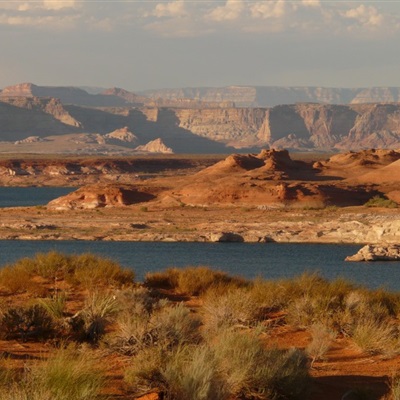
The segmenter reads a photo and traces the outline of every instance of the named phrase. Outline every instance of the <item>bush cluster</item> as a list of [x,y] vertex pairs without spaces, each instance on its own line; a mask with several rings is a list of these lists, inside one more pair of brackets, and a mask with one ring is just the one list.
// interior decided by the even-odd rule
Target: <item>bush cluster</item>
[[365,203],[365,206],[370,207],[374,207],[393,208],[397,208],[398,204],[394,201],[383,196],[376,195],[369,200]]
[[67,255],[56,252],[51,252],[47,253],[40,253],[31,259],[29,258],[24,258],[11,265],[3,267],[0,273],[0,285],[10,293],[30,292],[34,295],[45,295],[47,291],[32,278],[39,277],[56,285],[57,281],[64,280],[69,283],[80,286],[87,289],[92,289],[100,287],[121,287],[132,284],[134,280],[134,272],[129,269],[124,269],[117,263],[109,259],[104,258],[91,254],[71,255]]

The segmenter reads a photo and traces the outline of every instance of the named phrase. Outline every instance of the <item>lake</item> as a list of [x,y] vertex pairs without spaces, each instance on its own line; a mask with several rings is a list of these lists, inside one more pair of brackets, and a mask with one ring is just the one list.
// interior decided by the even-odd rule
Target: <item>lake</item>
[[372,288],[384,287],[394,291],[400,291],[400,262],[349,263],[344,261],[345,256],[354,254],[360,249],[361,245],[303,244],[289,244],[269,243],[265,244],[235,243],[193,243],[181,242],[177,243],[149,242],[53,241],[12,241],[0,240],[0,266],[13,262],[23,257],[29,257],[38,252],[45,252],[53,250],[70,254],[76,254],[88,252],[108,257],[119,262],[122,266],[134,269],[138,280],[142,281],[147,272],[163,270],[168,267],[205,266],[221,270],[233,275],[238,275],[248,278],[262,277],[266,279],[288,278],[300,275],[304,272],[318,272],[324,277],[330,280],[341,277],[356,283]]
[[68,187],[0,187],[0,207],[22,207],[29,206],[46,205],[50,201],[58,197],[63,196],[77,189],[76,188]]

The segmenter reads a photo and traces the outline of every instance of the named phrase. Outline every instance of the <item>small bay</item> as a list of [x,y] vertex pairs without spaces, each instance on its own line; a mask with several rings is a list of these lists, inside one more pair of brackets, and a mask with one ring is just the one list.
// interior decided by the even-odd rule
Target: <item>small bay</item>
[[269,279],[291,278],[300,275],[305,272],[317,272],[322,276],[330,280],[342,277],[354,283],[371,288],[383,287],[393,291],[400,291],[400,262],[387,262],[355,263],[345,262],[344,258],[357,252],[361,246],[355,245],[272,243],[265,244],[235,243],[196,243],[180,242],[176,243],[156,242],[69,241],[30,241],[18,240],[12,241],[0,240],[0,265],[3,266],[24,257],[30,257],[39,252],[57,251],[69,254],[78,254],[88,252],[113,259],[125,267],[132,268],[136,273],[137,280],[142,281],[146,273],[162,270],[169,267],[202,266],[208,266],[214,269],[222,270],[232,275],[239,275],[250,279],[258,277]]
[[70,187],[0,187],[0,207],[22,207],[42,205],[46,205],[50,201],[58,197],[63,196],[77,189],[76,188]]

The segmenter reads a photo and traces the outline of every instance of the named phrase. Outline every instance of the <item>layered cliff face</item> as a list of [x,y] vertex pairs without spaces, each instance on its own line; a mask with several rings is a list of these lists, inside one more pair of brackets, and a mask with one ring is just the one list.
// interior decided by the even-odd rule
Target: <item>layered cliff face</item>
[[378,148],[400,148],[400,104],[377,104],[342,106],[338,105],[300,104],[278,106],[268,109],[246,108],[238,108],[218,110],[211,109],[205,110],[178,110],[174,111],[179,126],[195,134],[238,148],[254,146],[258,147],[285,148],[308,150],[313,149],[320,150]]
[[352,104],[382,102],[396,102],[400,101],[400,88],[389,88],[385,87],[371,88],[335,88],[313,87],[285,87],[263,86],[228,86],[230,87],[208,88],[210,87],[152,90],[143,92],[144,95],[153,99],[167,99],[171,100],[181,98],[196,99],[202,101],[213,102],[228,101],[233,102],[239,107],[272,107],[283,104],[293,104],[299,102],[313,102],[331,104]]
[[[396,149],[400,147],[400,103],[382,104],[327,105],[312,103],[300,103],[269,108],[207,108],[123,107],[95,108],[72,106],[63,106],[57,99],[18,96],[8,97],[4,95],[0,98],[0,141],[22,141],[28,137],[35,136],[42,138],[75,133],[100,136],[104,139],[99,145],[98,151],[107,152],[116,150],[104,146],[110,144],[126,148],[133,148],[160,139],[168,149],[176,153],[232,153],[234,149],[263,148],[285,148],[306,151],[356,150],[370,148],[391,148]],[[52,149],[53,153],[56,144],[52,138]],[[21,143],[18,151],[25,151]],[[44,141],[41,146],[44,150],[47,145]],[[97,149],[91,147],[91,152]]]
[[5,97],[0,97],[0,141],[9,141],[22,140],[29,136],[37,135],[43,137],[49,135],[60,135],[73,132],[78,132],[81,126],[80,122],[69,114],[58,100],[49,98]]
[[266,116],[267,110],[252,108],[248,109],[240,108],[227,108],[223,109],[205,109],[193,110],[187,109],[174,111],[179,127],[188,130],[194,134],[226,144],[235,147],[245,147],[255,145],[258,141],[257,134],[263,125]]
[[[3,89],[0,94],[0,97],[51,97],[59,99],[64,104],[72,104],[93,107],[102,107],[125,106],[130,104],[128,92],[125,93],[125,97],[119,92],[115,90],[110,90],[100,94],[90,94],[84,90],[74,87],[66,87],[38,86],[31,83],[23,83],[11,86],[10,86]],[[134,104],[138,103],[142,104],[137,96],[130,92],[130,99],[135,98]]]

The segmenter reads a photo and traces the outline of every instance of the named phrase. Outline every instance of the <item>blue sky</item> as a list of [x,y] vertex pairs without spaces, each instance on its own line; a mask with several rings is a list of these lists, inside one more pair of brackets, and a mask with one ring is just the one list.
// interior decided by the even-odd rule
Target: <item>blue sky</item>
[[261,0],[134,1],[72,0],[0,1],[0,87],[22,82],[31,82],[41,85],[80,85],[110,87],[116,86],[132,90],[175,87],[246,85],[351,87],[400,86],[400,0],[387,1]]

